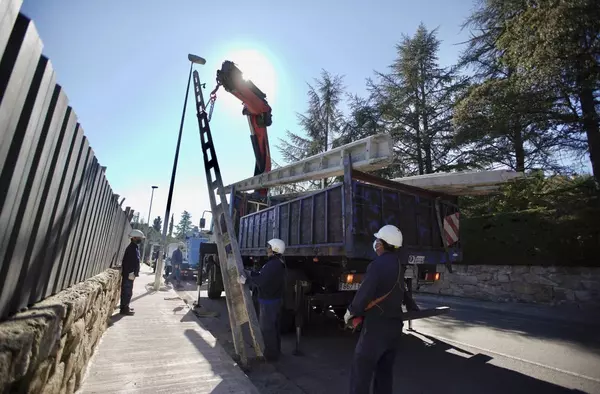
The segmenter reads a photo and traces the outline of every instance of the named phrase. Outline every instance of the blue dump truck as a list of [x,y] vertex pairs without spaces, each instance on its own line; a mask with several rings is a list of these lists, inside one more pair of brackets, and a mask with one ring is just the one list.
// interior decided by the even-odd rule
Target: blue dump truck
[[[233,216],[241,252],[246,267],[260,268],[266,260],[266,244],[270,238],[279,238],[286,242],[285,258],[288,269],[286,292],[282,314],[284,330],[304,325],[313,313],[333,312],[341,318],[360,285],[368,264],[376,257],[372,247],[374,234],[384,224],[393,224],[400,228],[404,236],[404,245],[399,254],[401,261],[408,266],[406,282],[410,289],[421,283],[439,280],[442,274],[437,268],[439,264],[451,265],[462,260],[462,251],[458,228],[459,211],[457,204],[457,197],[399,183],[354,170],[347,165],[343,180],[325,189],[299,195],[271,196],[266,204],[254,202],[248,193],[235,193]],[[201,249],[207,269],[208,293],[210,298],[220,298],[223,287],[216,245],[206,242]]]
[[199,234],[186,238],[186,249],[184,252],[184,260],[181,272],[182,278],[192,278],[198,275],[199,264],[200,260],[200,245],[205,242],[208,242],[209,240],[208,236],[203,234]]

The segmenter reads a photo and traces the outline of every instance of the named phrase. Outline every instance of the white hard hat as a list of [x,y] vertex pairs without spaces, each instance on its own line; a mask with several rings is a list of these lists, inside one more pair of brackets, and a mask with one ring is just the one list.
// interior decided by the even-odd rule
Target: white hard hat
[[143,232],[137,229],[133,229],[135,230],[132,230],[129,236],[131,237],[129,238],[135,238],[133,237],[141,238],[145,238],[145,236]]
[[401,247],[403,242],[403,236],[400,230],[396,226],[390,225],[384,225],[374,236],[379,239],[380,239],[393,246],[397,247]]
[[285,251],[285,242],[280,239],[270,239],[272,240],[268,241],[268,245],[270,245],[272,250],[274,253],[283,254]]

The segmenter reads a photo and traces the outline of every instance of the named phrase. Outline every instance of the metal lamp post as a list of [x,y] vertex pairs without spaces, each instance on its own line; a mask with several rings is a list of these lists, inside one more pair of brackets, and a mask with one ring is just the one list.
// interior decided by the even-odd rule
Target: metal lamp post
[[[158,188],[158,186],[151,186],[152,189],[150,203],[149,207],[148,222],[148,226],[151,227],[150,223],[151,217],[151,211],[153,199],[154,190]],[[145,262],[145,258],[146,246],[144,243],[144,247],[142,253],[142,262]]]
[[194,64],[203,65],[207,62],[205,59],[196,55],[188,54],[188,59],[190,62],[190,66],[188,79],[184,102],[181,119],[172,172],[166,208],[165,219],[163,226],[162,237],[162,245],[163,253],[160,253],[157,269],[155,275],[154,288],[156,292],[160,289],[161,279],[161,275],[163,268],[163,259],[164,251],[166,251],[166,239],[172,199],[174,185],[179,153],[182,134],[190,86],[193,66]]

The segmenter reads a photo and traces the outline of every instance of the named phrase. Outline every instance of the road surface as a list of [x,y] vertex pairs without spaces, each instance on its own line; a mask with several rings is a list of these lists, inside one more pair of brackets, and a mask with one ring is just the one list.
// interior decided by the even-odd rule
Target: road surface
[[[600,326],[568,322],[555,317],[549,318],[532,314],[481,308],[477,302],[462,301],[459,305],[452,305],[450,314],[413,322],[414,333],[407,331],[395,367],[395,393],[431,393],[435,392],[454,393],[600,393]],[[249,376],[262,393],[347,393],[350,364],[357,336],[341,329],[333,315],[314,317],[309,328],[304,331],[302,341],[302,356],[293,356],[295,341],[293,335],[284,335],[282,344],[283,358],[274,365],[257,366],[249,372]],[[225,347],[228,352],[233,352],[225,301],[224,297],[214,301],[206,298],[206,292],[202,290],[202,310],[220,312],[218,318],[201,318],[199,323],[209,330]],[[184,289],[178,290],[179,296],[190,304],[198,298],[195,283],[186,283]],[[440,306],[438,298],[416,296],[421,308]]]

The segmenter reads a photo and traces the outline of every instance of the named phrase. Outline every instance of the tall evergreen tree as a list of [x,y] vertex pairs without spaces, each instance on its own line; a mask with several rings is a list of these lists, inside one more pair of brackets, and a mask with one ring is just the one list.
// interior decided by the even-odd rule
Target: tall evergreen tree
[[158,232],[161,233],[162,229],[162,220],[160,216],[159,216],[155,218],[153,222],[153,229]]
[[466,50],[462,53],[460,65],[473,70],[472,85],[456,107],[454,121],[456,129],[455,140],[463,153],[462,161],[471,167],[482,168],[502,164],[518,171],[537,168],[560,170],[561,166],[557,162],[557,151],[573,148],[562,132],[553,125],[548,115],[556,111],[553,90],[542,84],[533,84],[523,74],[521,68],[510,65],[504,59],[506,51],[496,45],[507,30],[507,23],[513,16],[516,9],[511,1],[482,0],[479,6],[462,26],[469,29],[471,33]]
[[286,131],[287,140],[280,140],[279,149],[285,161],[289,163],[301,160],[319,153],[327,151],[335,144],[335,140],[341,135],[344,125],[344,119],[343,114],[339,107],[342,103],[345,89],[343,82],[343,76],[330,74],[327,70],[322,70],[320,78],[315,80],[315,86],[308,84],[308,108],[304,114],[298,114],[298,122],[303,134]]
[[181,215],[180,221],[176,227],[177,231],[176,236],[180,239],[185,239],[186,236],[189,231],[191,231],[192,227],[191,215],[188,211],[184,211]]
[[556,123],[566,135],[570,137],[575,145],[583,139],[586,145],[595,178],[600,183],[600,7],[597,0],[532,0],[525,2],[514,0],[486,0],[484,4],[488,8],[500,8],[511,16],[507,18],[506,29],[498,40],[498,47],[504,51],[504,59],[510,66],[521,69],[532,85],[542,85],[552,89],[555,93],[555,103],[559,110],[549,113],[549,118]]
[[464,87],[464,80],[458,76],[456,68],[444,68],[439,65],[438,54],[440,42],[437,38],[437,29],[430,31],[421,23],[413,37],[404,36],[402,42],[396,46],[397,56],[388,73],[377,73],[377,81],[369,81],[370,90],[380,109],[382,122],[395,139],[395,150],[398,162],[403,165],[397,169],[397,175],[423,174],[447,170],[455,167],[460,156],[453,150],[452,137],[452,109],[457,96]]

